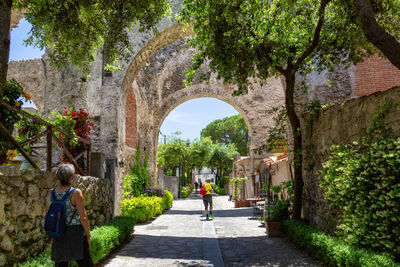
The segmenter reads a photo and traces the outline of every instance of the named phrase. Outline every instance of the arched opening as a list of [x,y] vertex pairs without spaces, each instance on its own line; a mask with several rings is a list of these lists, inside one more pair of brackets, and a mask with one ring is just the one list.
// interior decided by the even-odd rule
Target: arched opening
[[192,96],[176,103],[166,110],[160,121],[155,150],[157,161],[158,185],[169,190],[178,198],[178,188],[183,188],[180,193],[185,196],[185,190],[190,186],[204,184],[206,178],[211,178],[211,183],[223,188],[228,185],[234,159],[240,153],[248,155],[250,145],[249,132],[246,122],[248,118],[241,108],[223,97],[212,97]]

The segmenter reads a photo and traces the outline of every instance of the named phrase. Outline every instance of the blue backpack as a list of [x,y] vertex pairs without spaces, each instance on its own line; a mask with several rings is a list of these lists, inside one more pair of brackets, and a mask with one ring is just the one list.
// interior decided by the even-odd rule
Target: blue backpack
[[66,201],[76,189],[76,188],[71,187],[67,193],[63,197],[61,201],[57,201],[55,194],[55,187],[51,193],[51,203],[49,208],[46,214],[44,228],[46,232],[50,237],[55,238],[60,238],[65,235],[66,225],[66,207],[65,203]]

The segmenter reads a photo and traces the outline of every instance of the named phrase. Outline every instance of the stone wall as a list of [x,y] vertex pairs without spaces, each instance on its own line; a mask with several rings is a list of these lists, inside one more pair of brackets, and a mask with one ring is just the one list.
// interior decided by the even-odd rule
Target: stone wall
[[167,190],[171,192],[175,200],[176,199],[178,198],[178,182],[179,184],[178,177],[176,176],[169,176],[165,175],[162,169],[158,169],[158,183],[159,187]]
[[330,147],[334,144],[350,144],[352,141],[359,140],[366,135],[366,129],[370,126],[371,118],[385,103],[392,104],[390,109],[385,118],[385,125],[390,135],[396,136],[400,136],[400,111],[398,108],[400,101],[400,87],[396,87],[383,92],[375,93],[371,95],[348,101],[342,104],[335,105],[320,111],[318,115],[312,119],[310,118],[303,123],[304,127],[303,144],[306,149],[304,155],[305,158],[303,175],[305,184],[304,187],[304,214],[307,220],[320,228],[331,231],[335,229],[337,222],[338,215],[337,211],[330,209],[329,205],[324,201],[323,191],[320,187],[320,180],[319,173],[323,162],[327,160],[330,151]]
[[[50,240],[43,231],[44,217],[50,204],[50,189],[54,187],[57,182],[54,173],[46,172],[36,173],[32,171],[19,171],[16,167],[10,166],[0,166],[0,266],[10,265],[14,262],[21,261],[28,257],[36,255],[51,244]],[[111,218],[112,212],[112,192],[111,181],[92,177],[84,177],[78,176],[74,182],[74,186],[82,190],[84,197],[85,203],[91,226],[102,224]]]

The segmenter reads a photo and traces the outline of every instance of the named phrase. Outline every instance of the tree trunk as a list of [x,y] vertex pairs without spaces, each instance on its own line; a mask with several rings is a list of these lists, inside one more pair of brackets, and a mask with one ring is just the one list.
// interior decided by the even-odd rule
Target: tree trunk
[[363,31],[368,41],[370,42],[384,54],[389,60],[389,61],[399,69],[400,69],[400,43],[390,34],[383,29],[377,22],[374,15],[370,0],[356,0],[357,11],[358,15],[361,25]]
[[294,192],[293,215],[294,219],[301,219],[303,185],[302,172],[302,138],[301,134],[300,121],[295,111],[294,99],[295,77],[295,71],[285,77],[286,86],[285,97],[285,104],[287,113],[290,123],[292,131],[293,138],[294,160]]
[[10,48],[10,30],[11,12],[12,0],[0,0],[0,100],[2,99],[4,92],[7,79],[8,64]]

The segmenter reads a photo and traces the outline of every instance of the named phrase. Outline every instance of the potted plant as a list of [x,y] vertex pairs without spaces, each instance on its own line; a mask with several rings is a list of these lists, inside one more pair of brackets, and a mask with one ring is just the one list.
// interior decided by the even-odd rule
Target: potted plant
[[[289,182],[285,182],[278,186],[271,186],[270,183],[267,187],[268,193],[267,201],[265,203],[265,208],[266,214],[264,218],[266,230],[267,237],[278,237],[282,236],[281,225],[281,221],[288,219],[290,216],[290,210],[289,210],[293,192],[292,187],[292,181],[287,181]],[[287,194],[287,199],[277,199],[277,195],[283,191],[284,189]],[[275,193],[275,197],[271,197],[271,191]],[[273,199],[276,199],[274,202]]]
[[243,187],[243,182],[247,181],[249,179],[246,177],[235,177],[231,179],[231,184],[233,187],[233,197],[235,205],[235,207],[250,207],[250,201],[240,199],[240,197]]
[[270,201],[266,202],[266,207],[265,207],[267,215],[264,218],[266,230],[266,233],[268,237],[278,237],[282,236],[281,225],[281,221],[288,219],[290,215],[289,208],[290,204],[289,200],[278,200],[275,202]]

